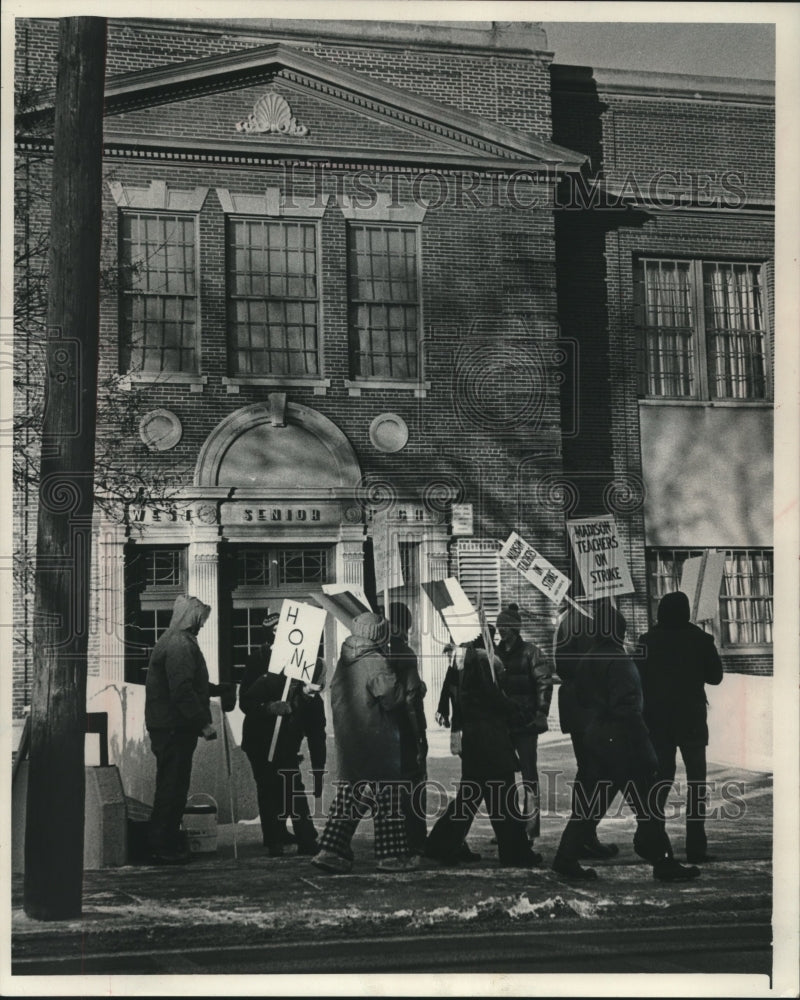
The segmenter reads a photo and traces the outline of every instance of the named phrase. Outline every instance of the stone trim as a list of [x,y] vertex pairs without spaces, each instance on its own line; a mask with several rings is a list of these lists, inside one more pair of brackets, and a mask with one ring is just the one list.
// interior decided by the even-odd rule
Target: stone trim
[[141,188],[123,184],[117,181],[108,181],[108,187],[117,206],[121,209],[188,212],[197,213],[201,211],[209,189],[205,187],[197,187],[192,190],[172,188],[163,180],[151,180],[148,188]]
[[276,185],[265,188],[265,193],[258,195],[232,192],[228,189],[217,187],[216,190],[223,212],[229,215],[240,215],[274,217],[299,217],[317,219],[323,218],[330,199],[331,194],[321,194],[315,197],[292,195],[287,199]]

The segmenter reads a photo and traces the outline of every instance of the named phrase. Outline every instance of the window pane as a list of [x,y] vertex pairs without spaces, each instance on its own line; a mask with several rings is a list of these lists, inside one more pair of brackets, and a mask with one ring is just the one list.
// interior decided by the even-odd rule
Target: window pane
[[695,394],[694,377],[694,344],[695,322],[693,314],[690,261],[642,260],[637,279],[637,297],[640,304],[639,321],[647,393],[655,396],[687,397]]
[[[314,224],[265,220],[235,220],[229,224],[229,315],[232,343],[231,363],[235,373],[247,373],[316,375],[320,371],[317,332],[317,272],[316,229]],[[241,307],[244,299],[252,306],[249,311]],[[257,331],[253,327],[264,325],[268,328]]]
[[708,263],[703,266],[704,300],[708,348],[709,381],[712,396],[716,398],[766,398],[766,386],[763,301],[760,266],[751,264],[730,264]]
[[417,270],[417,234],[413,227],[351,226],[348,232],[349,261],[350,327],[358,374],[368,377],[407,379],[416,377],[419,329],[419,316]]
[[120,284],[123,298],[120,310],[121,325],[128,349],[129,366],[147,371],[196,371],[196,326],[195,221],[191,217],[148,214],[124,213],[121,218],[120,267]]

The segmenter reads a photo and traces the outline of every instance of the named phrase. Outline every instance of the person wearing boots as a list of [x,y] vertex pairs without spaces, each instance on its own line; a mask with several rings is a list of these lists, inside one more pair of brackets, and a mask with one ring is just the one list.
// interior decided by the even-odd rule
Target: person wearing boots
[[412,868],[401,805],[402,762],[398,711],[405,708],[405,694],[401,681],[388,662],[389,622],[381,615],[365,612],[352,619],[352,634],[343,642],[339,660],[331,684],[331,703],[338,768],[337,793],[319,844],[320,851],[311,861],[315,866],[332,874],[346,873],[352,870],[353,857],[351,841],[360,820],[370,813],[374,816],[375,850],[378,872],[402,872]]
[[403,811],[408,842],[412,854],[420,855],[424,852],[427,835],[425,786],[427,781],[427,724],[424,712],[424,700],[427,689],[419,674],[417,655],[407,642],[411,623],[411,613],[406,605],[398,602],[389,605],[391,630],[388,662],[400,681],[404,692],[404,705],[398,711],[401,751],[401,768],[408,787],[403,794]]
[[210,696],[217,694],[227,697],[231,685],[210,684],[207,667],[196,636],[212,609],[193,596],[180,595],[176,598],[170,624],[153,649],[149,662],[145,690],[145,722],[156,759],[156,780],[153,807],[148,830],[148,838],[152,859],[156,864],[181,864],[189,861],[190,853],[182,842],[180,826],[190,786],[193,755],[200,735],[207,741],[217,738],[210,711]]
[[462,776],[456,795],[434,826],[428,838],[425,856],[448,865],[457,865],[464,859],[465,840],[480,804],[484,802],[495,834],[501,866],[531,868],[541,864],[542,856],[531,849],[525,833],[525,826],[516,804],[514,745],[509,725],[516,707],[498,685],[495,671],[486,651],[480,647],[482,640],[457,646],[454,654],[455,666],[460,675],[458,699],[462,730]]
[[641,656],[637,663],[642,681],[645,721],[649,729],[659,764],[659,807],[663,810],[675,778],[676,752],[679,748],[685,766],[687,783],[685,847],[688,862],[696,864],[714,860],[707,852],[707,839],[705,829],[708,726],[705,684],[719,685],[723,677],[723,668],[713,637],[690,622],[690,602],[685,592],[674,592],[664,596],[659,604],[656,626],[640,637]]
[[621,613],[609,604],[598,610],[595,641],[579,664],[576,677],[577,702],[586,712],[586,726],[583,737],[586,768],[578,794],[574,798],[571,816],[563,832],[552,867],[555,872],[568,879],[587,880],[597,878],[595,869],[582,867],[579,862],[581,851],[617,791],[621,791],[636,816],[637,826],[633,844],[635,852],[653,866],[653,878],[663,881],[686,881],[700,876],[699,868],[682,866],[674,859],[663,816],[656,803],[654,790],[658,780],[657,759],[643,717],[642,691],[637,668],[623,648],[626,623]]
[[521,638],[522,619],[517,604],[510,604],[497,618],[497,629],[500,639],[496,649],[504,668],[503,689],[514,704],[514,710],[511,722],[511,734],[519,761],[526,803],[531,802],[526,811],[526,831],[531,844],[540,835],[540,810],[537,756],[539,734],[546,732],[548,728],[547,720],[552,694],[553,681],[552,668],[547,658],[536,645]]
[[[256,784],[263,843],[271,857],[283,856],[286,836],[285,818],[291,818],[299,853],[311,855],[317,851],[317,839],[299,769],[299,749],[303,736],[302,719],[303,705],[314,693],[299,681],[292,681],[287,700],[281,700],[285,684],[285,676],[268,671],[279,616],[276,612],[263,620],[264,642],[248,659],[239,692],[239,703],[244,715],[242,747],[248,757]],[[280,716],[282,720],[272,762],[268,758],[276,724]]]
[[[563,733],[570,735],[576,760],[576,772],[572,791],[573,801],[582,788],[587,765],[583,739],[588,720],[586,710],[578,703],[576,683],[577,670],[581,659],[588,653],[595,639],[595,622],[604,612],[600,610],[610,604],[610,598],[604,598],[584,603],[581,611],[572,605],[561,619],[557,632],[554,653],[555,668],[560,681],[558,688],[558,704],[560,728]],[[593,828],[581,850],[580,858],[606,860],[619,854],[617,844],[603,844],[598,840],[595,823]]]

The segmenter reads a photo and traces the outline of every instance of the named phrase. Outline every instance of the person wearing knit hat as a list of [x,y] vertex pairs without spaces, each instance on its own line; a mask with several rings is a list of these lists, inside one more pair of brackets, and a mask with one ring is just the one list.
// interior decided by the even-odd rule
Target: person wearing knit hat
[[[317,838],[299,769],[299,749],[304,735],[303,716],[305,705],[314,695],[299,681],[292,681],[287,699],[282,701],[285,679],[282,674],[268,672],[279,613],[267,614],[262,623],[265,641],[248,657],[239,692],[239,701],[244,717],[241,745],[250,763],[256,787],[263,841],[270,857],[281,857],[284,853],[284,843],[291,841],[286,828],[286,817],[291,817],[299,854],[313,855],[317,849]],[[272,762],[268,758],[278,716],[283,716]]]
[[402,759],[398,711],[404,707],[405,695],[402,683],[388,663],[389,622],[380,615],[366,611],[354,618],[351,627],[352,635],[345,639],[331,685],[331,704],[338,768],[338,789],[319,845],[321,850],[311,861],[317,867],[332,874],[347,873],[352,869],[353,853],[350,844],[359,822],[374,807],[375,851],[378,870],[382,872],[407,871],[412,865],[401,806]]
[[537,765],[538,735],[546,731],[553,684],[553,671],[549,660],[536,645],[521,638],[522,619],[518,605],[510,604],[497,616],[497,628],[500,638],[496,649],[505,670],[502,683],[504,691],[515,704],[515,711],[511,721],[511,734],[520,763],[521,776],[527,802],[531,802],[530,810],[526,809],[528,838],[532,843],[540,832],[540,811],[538,769]]

